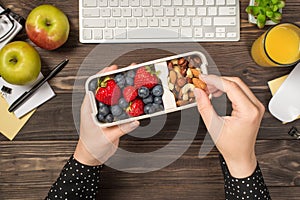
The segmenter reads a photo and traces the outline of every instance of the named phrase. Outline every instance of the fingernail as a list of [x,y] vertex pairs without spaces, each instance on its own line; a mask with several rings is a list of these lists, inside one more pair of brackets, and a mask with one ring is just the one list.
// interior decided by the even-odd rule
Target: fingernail
[[133,121],[132,123],[131,121],[130,128],[133,129],[134,129],[138,127],[140,123],[138,122],[140,121]]

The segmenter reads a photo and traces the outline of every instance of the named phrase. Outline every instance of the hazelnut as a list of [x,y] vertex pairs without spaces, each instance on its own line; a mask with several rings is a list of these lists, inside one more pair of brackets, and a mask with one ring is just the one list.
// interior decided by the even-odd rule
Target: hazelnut
[[177,84],[179,87],[183,87],[186,83],[186,78],[182,77],[178,79],[177,80]]
[[180,72],[183,77],[184,75],[184,78],[187,74],[187,69],[185,68],[181,68]]
[[181,58],[179,59],[178,60],[178,65],[180,65],[180,66],[186,61],[185,58]]

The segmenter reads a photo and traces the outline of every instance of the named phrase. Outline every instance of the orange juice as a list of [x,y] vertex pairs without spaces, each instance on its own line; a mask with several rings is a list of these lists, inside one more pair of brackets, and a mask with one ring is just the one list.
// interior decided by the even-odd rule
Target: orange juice
[[270,29],[256,40],[252,46],[251,53],[252,57],[257,64],[261,66],[288,66],[293,64],[300,60],[300,28],[294,24],[284,23],[285,24],[280,24]]

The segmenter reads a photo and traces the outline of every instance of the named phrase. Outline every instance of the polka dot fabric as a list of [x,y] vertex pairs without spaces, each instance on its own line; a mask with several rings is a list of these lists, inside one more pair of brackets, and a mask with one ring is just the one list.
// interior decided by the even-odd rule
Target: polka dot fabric
[[44,199],[49,200],[54,200],[58,199],[69,200],[77,200],[90,199],[88,200],[96,199],[96,195],[98,191],[98,187],[100,180],[100,170],[103,166],[87,166],[82,164],[75,160],[73,155],[68,161],[64,167],[58,179],[53,185],[50,190],[47,197]]
[[263,176],[260,169],[259,165],[257,162],[257,167],[252,175],[246,178],[240,179],[232,177],[229,171],[225,161],[222,155],[220,155],[220,160],[223,173],[225,182],[224,186],[225,192],[225,199],[228,200],[271,200],[268,189],[264,182]]

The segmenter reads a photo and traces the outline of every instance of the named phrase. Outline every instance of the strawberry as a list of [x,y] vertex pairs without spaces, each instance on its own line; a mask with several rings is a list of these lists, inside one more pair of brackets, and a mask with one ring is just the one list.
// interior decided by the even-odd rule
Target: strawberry
[[133,86],[128,86],[124,88],[123,91],[123,96],[126,101],[129,102],[133,101],[136,97],[137,97],[138,93],[137,89]]
[[97,89],[95,96],[98,101],[108,105],[113,105],[118,104],[118,101],[121,96],[121,91],[119,87],[114,80],[107,77],[101,82],[100,86],[102,86]]
[[134,80],[134,86],[135,84],[136,88],[139,88],[143,86],[147,87],[148,89],[152,89],[154,86],[158,84],[158,79],[156,73],[152,71],[150,67],[139,67],[141,68],[137,69],[136,74]]
[[137,98],[138,99],[133,100],[129,107],[128,107],[127,111],[128,115],[132,116],[133,117],[134,117],[144,114],[144,104],[142,100]]

